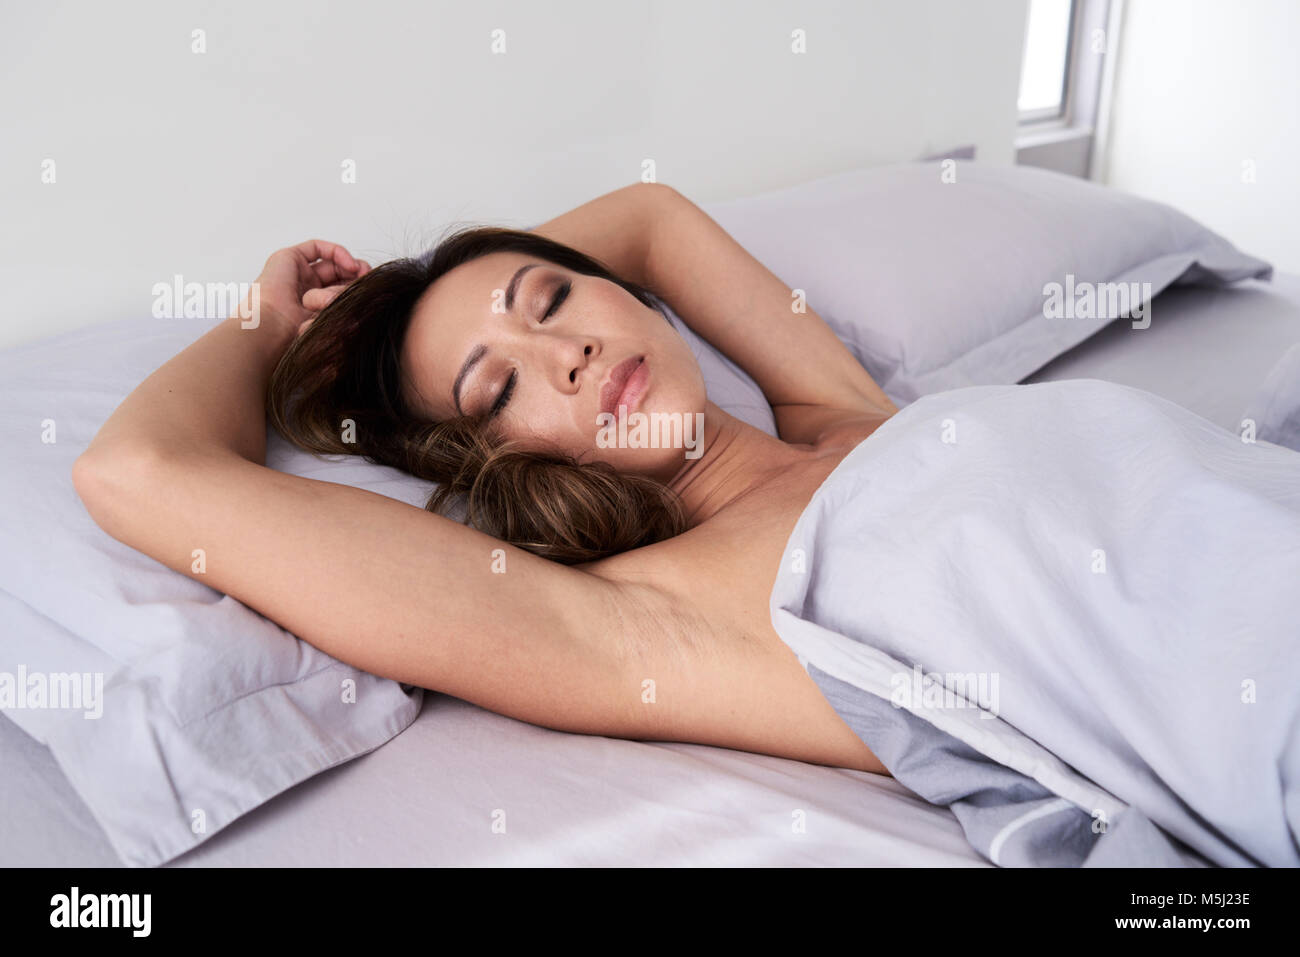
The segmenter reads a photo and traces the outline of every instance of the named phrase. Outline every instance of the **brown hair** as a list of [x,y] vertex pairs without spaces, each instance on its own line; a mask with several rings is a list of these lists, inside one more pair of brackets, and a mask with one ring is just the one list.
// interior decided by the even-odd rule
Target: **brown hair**
[[456,266],[493,252],[521,252],[581,274],[602,278],[621,286],[647,306],[663,311],[651,292],[618,277],[596,259],[535,233],[497,226],[467,226],[454,231],[423,256],[386,262],[348,285],[289,347],[273,372],[266,397],[269,420],[289,441],[313,453],[358,455],[438,484],[424,508],[446,516],[459,495],[465,497],[466,523],[501,540],[565,564],[586,562],[659,541],[686,531],[687,522],[677,495],[650,477],[621,473],[604,462],[581,463],[563,454],[523,450],[498,437],[486,414],[434,422],[413,410],[403,398],[399,357],[415,304],[430,284]]

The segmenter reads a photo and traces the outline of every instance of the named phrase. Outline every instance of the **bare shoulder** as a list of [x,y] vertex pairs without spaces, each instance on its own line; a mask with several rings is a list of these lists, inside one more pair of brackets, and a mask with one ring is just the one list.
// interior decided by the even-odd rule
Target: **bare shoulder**
[[609,585],[606,595],[621,611],[602,614],[617,617],[620,697],[607,703],[607,733],[623,737],[701,743],[886,774],[885,768],[834,710],[771,624],[770,594],[788,538],[804,507],[829,472],[872,428],[869,422],[845,423],[835,432],[840,444],[815,450],[806,468],[787,470],[776,483],[678,537],[585,566]]
[[855,408],[842,408],[826,406],[778,406],[773,409],[779,436],[786,442],[806,445],[820,449],[831,449],[855,444],[868,436],[897,412],[897,408],[883,409],[870,404]]
[[610,686],[593,690],[604,700],[602,726],[594,732],[632,739],[697,743],[885,774],[885,768],[832,708],[790,650],[772,630],[764,602],[736,609],[720,618],[682,594],[650,585],[625,582],[617,586],[624,605],[617,677]]

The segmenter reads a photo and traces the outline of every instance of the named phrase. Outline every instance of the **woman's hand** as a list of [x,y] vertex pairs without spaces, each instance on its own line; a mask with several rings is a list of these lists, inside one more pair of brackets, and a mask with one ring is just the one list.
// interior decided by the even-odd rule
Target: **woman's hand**
[[322,240],[310,240],[278,250],[269,257],[257,281],[261,315],[292,329],[295,335],[301,334],[320,311],[351,282],[367,273],[371,267],[363,260],[357,260],[341,245]]
[[[103,484],[103,476],[134,475],[135,463],[161,457],[205,461],[214,453],[231,452],[258,465],[265,463],[267,385],[288,344],[336,294],[371,268],[336,243],[313,239],[272,253],[244,305],[257,307],[251,312],[244,308],[197,339],[144,380],[111,415],[81,458],[78,472],[94,484]],[[247,329],[257,329],[264,334],[248,334]],[[256,317],[251,326],[242,320]],[[137,520],[147,526],[147,515]]]

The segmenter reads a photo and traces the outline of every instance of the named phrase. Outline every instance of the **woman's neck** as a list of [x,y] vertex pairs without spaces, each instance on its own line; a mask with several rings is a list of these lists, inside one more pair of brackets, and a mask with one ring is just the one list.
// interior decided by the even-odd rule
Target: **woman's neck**
[[690,527],[695,527],[747,493],[766,484],[769,478],[812,454],[812,447],[786,443],[736,418],[708,400],[704,420],[703,452],[700,457],[686,462],[666,484],[681,498]]

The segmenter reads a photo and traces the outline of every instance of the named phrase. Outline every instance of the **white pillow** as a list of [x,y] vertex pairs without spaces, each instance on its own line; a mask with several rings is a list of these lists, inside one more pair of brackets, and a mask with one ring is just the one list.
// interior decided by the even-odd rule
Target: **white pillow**
[[[1270,264],[1239,252],[1227,241],[1171,207],[1067,175],[1025,166],[987,166],[971,161],[952,159],[855,170],[755,196],[700,206],[733,237],[793,289],[804,289],[808,301],[895,402],[905,403],[927,393],[971,385],[1015,383],[1118,317],[1109,294],[1094,317],[1082,317],[1085,284],[1138,284],[1132,310],[1173,282],[1221,283],[1272,276]],[[1069,317],[1047,318],[1047,286],[1058,283],[1062,301],[1074,289]]]

